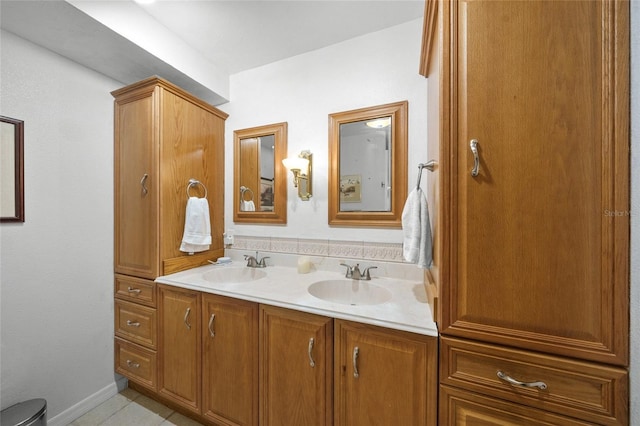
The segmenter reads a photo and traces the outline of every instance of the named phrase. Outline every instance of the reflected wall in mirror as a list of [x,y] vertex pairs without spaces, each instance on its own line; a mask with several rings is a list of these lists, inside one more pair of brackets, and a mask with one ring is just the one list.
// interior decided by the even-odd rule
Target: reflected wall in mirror
[[329,225],[392,227],[401,227],[401,215],[407,192],[408,101],[331,114],[329,118]]
[[286,179],[286,170],[281,163],[287,152],[287,122],[279,123],[234,131],[234,222],[251,223],[274,223],[283,224],[287,222],[286,213],[287,196]]

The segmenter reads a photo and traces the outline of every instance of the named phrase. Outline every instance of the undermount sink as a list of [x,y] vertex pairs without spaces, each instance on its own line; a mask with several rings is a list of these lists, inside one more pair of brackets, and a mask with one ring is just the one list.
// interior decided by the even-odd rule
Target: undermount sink
[[392,298],[391,292],[385,288],[364,280],[336,279],[338,280],[326,280],[315,282],[308,287],[308,292],[315,297],[327,301],[341,304],[352,305],[375,305],[384,303],[388,301]]
[[209,271],[203,274],[203,278],[209,282],[218,283],[243,283],[258,280],[266,276],[266,272],[260,269],[246,267],[240,268],[235,268],[219,267],[221,268]]

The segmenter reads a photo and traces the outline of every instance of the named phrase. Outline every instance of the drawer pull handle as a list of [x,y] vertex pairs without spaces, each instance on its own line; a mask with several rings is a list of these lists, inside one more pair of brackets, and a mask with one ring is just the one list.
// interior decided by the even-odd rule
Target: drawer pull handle
[[474,139],[473,138],[470,142],[470,148],[473,154],[474,158],[474,165],[472,170],[471,171],[471,176],[473,177],[477,177],[479,173],[479,168],[480,162],[478,150],[478,140]]
[[146,181],[148,178],[148,174],[145,173],[142,178],[140,182],[142,193],[142,197],[144,197],[147,195],[148,191],[147,187],[146,186]]
[[353,368],[354,372],[353,373],[354,378],[358,378],[359,376],[358,367],[357,362],[359,354],[359,349],[356,345],[353,350],[353,354],[352,358]]
[[140,364],[132,361],[131,360],[127,360],[126,362],[128,367],[133,368],[139,368],[140,366]]
[[184,317],[184,323],[188,330],[191,330],[191,325],[189,322],[190,308],[191,307],[187,308]]
[[309,340],[308,349],[308,355],[310,363],[311,368],[315,367],[315,362],[313,358],[314,338],[310,338]]
[[127,323],[127,326],[135,327],[139,327],[140,325],[140,323],[136,321],[127,320],[126,325]]
[[208,327],[210,334],[211,338],[215,337],[215,331],[213,328],[213,326],[215,318],[215,314],[213,313],[212,313],[209,320]]
[[133,288],[129,286],[127,290],[128,290],[129,293],[134,293],[138,294],[141,293],[141,290],[137,288]]
[[522,382],[515,379],[511,377],[507,374],[499,370],[497,373],[498,378],[512,385],[523,387],[532,388],[537,388],[541,390],[547,390],[547,384],[543,382],[539,381],[535,382]]

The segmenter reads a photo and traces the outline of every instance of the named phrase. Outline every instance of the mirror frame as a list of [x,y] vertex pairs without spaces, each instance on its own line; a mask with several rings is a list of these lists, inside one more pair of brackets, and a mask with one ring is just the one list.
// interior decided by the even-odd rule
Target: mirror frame
[[2,193],[12,198],[15,206],[11,212],[1,212],[0,222],[25,222],[24,201],[24,121],[3,116],[0,116],[0,122],[8,124],[13,130],[10,135],[3,132],[2,141],[0,148],[0,156],[7,167],[1,167],[2,173]]
[[[329,114],[329,142],[328,219],[329,225],[400,228],[402,211],[407,194],[407,162],[408,140],[408,101],[403,101],[394,103]],[[392,188],[391,211],[385,212],[340,211],[340,193],[339,189],[340,181],[340,125],[347,123],[372,119],[391,116],[392,129],[391,134],[392,151],[391,166]]]
[[[287,153],[287,134],[288,126],[287,122],[283,122],[234,131],[234,175],[233,200],[234,222],[265,224],[263,223],[282,224],[287,224],[287,172],[282,163]],[[240,198],[240,169],[241,165],[240,150],[240,141],[244,139],[263,137],[263,136],[274,135],[274,198],[274,211],[255,211],[245,212],[239,210]],[[253,196],[260,197],[259,189]]]

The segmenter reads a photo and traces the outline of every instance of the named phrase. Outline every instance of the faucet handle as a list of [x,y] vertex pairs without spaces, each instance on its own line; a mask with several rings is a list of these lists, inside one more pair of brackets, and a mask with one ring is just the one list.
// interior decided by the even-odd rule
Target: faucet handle
[[347,269],[345,277],[348,278],[352,278],[353,274],[353,267],[347,264],[343,263],[339,264],[342,266],[345,266]]
[[377,266],[369,266],[364,270],[362,274],[363,274],[365,278],[363,279],[368,280],[370,280],[371,279],[370,272],[371,269],[377,269]]
[[271,258],[267,256],[260,259],[260,261],[258,263],[258,267],[263,268],[267,266],[265,260]]

